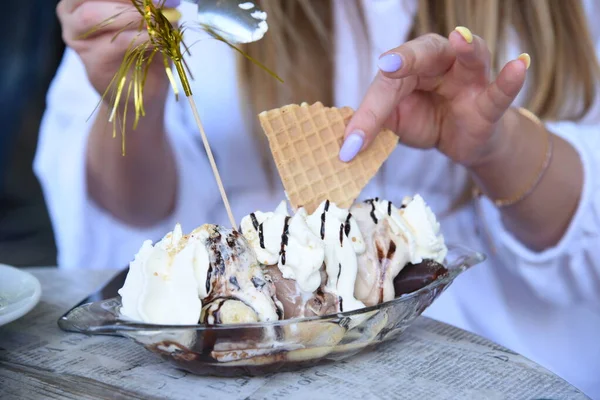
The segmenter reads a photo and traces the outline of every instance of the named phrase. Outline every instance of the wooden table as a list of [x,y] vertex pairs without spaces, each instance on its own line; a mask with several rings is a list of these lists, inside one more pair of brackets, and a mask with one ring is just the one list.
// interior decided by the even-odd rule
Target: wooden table
[[24,317],[0,329],[0,399],[196,399],[312,399],[355,398],[363,400],[392,398],[397,399],[586,399],[583,394],[558,377],[523,357],[479,337],[423,317],[399,337],[370,351],[334,365],[319,366],[293,373],[285,373],[253,378],[219,378],[194,376],[173,367],[125,338],[72,334],[61,331],[55,322],[63,313],[113,276],[118,271],[63,271],[39,268],[30,270],[42,283],[43,293],[39,305]]

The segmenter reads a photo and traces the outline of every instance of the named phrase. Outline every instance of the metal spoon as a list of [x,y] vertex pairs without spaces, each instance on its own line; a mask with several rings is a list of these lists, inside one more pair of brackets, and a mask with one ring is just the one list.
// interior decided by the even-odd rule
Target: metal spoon
[[197,4],[198,8],[198,22],[211,28],[228,41],[232,43],[248,43],[260,40],[268,30],[267,20],[267,14],[258,7],[254,1],[244,0],[184,0],[190,3]]

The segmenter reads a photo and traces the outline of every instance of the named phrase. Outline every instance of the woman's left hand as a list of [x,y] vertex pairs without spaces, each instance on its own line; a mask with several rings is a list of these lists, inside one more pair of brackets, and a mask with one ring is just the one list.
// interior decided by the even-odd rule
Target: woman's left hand
[[347,162],[354,158],[359,151],[365,149],[383,127],[390,129],[400,136],[400,142],[411,147],[427,149],[436,148],[452,160],[468,167],[473,167],[483,162],[502,146],[503,117],[522,88],[530,61],[529,55],[525,54],[506,64],[494,81],[490,80],[490,53],[484,41],[463,27],[458,27],[446,38],[433,34],[425,35],[404,44],[384,54],[379,60],[380,71],[371,85],[362,103],[347,128],[345,141],[340,154],[340,159]]

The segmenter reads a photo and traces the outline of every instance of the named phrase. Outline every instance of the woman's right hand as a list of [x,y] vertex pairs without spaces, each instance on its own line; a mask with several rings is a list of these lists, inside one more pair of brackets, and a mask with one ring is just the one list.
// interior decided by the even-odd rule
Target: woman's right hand
[[[152,226],[172,213],[176,200],[178,180],[175,164],[175,157],[166,134],[165,123],[165,107],[169,86],[162,57],[158,53],[149,69],[144,91],[144,105],[147,115],[140,119],[136,130],[144,134],[127,135],[126,157],[122,157],[121,138],[113,139],[113,126],[108,121],[110,114],[110,93],[98,109],[96,120],[89,133],[86,157],[86,185],[89,196],[99,206],[119,220],[132,226],[143,227]],[[148,38],[147,32],[139,30],[142,17],[130,0],[61,0],[56,10],[62,25],[64,42],[78,54],[85,67],[89,81],[100,95],[104,94],[120,67],[126,53],[132,42],[141,43]],[[129,114],[127,131],[133,127],[134,116]],[[179,1],[166,0],[165,7],[177,6]],[[129,106],[128,113],[133,113],[134,108]],[[85,35],[99,26],[101,28]],[[112,16],[117,16],[107,24]]]
[[[57,7],[57,14],[62,26],[63,39],[68,46],[77,52],[85,66],[89,80],[98,93],[102,95],[106,90],[120,67],[127,49],[131,47],[133,42],[141,43],[149,38],[147,32],[139,30],[142,17],[129,0],[61,0]],[[158,55],[149,69],[144,94],[144,103],[150,106],[164,107],[169,84],[165,72],[162,58]],[[181,1],[167,0],[165,5],[171,7],[177,6]],[[116,17],[110,22],[112,16]]]

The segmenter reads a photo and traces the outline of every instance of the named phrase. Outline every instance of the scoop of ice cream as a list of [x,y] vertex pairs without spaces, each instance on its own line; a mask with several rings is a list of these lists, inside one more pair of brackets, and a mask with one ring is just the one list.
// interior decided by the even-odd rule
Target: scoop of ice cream
[[368,306],[376,305],[382,302],[392,300],[395,296],[393,280],[409,261],[410,255],[406,241],[400,236],[395,234],[390,226],[391,222],[389,218],[376,219],[372,213],[372,205],[364,203],[352,206],[351,211],[359,226],[366,244],[366,251],[359,256],[357,277],[355,287],[355,296]]
[[341,311],[339,307],[343,306],[340,296],[325,290],[325,286],[327,285],[327,274],[324,268],[321,270],[322,284],[316,291],[312,297],[310,297],[305,306],[304,316],[306,317],[331,315]]
[[411,199],[406,201],[404,207],[396,212],[401,216],[407,229],[412,233],[414,250],[411,256],[411,263],[416,264],[428,259],[434,260],[439,263],[443,262],[447,254],[447,248],[445,244],[444,238],[440,231],[440,225],[431,209],[420,195],[416,195]]
[[372,305],[395,298],[394,279],[405,266],[410,263],[417,264],[425,260],[431,260],[441,263],[447,254],[447,250],[443,237],[439,231],[439,224],[430,208],[426,205],[421,196],[417,195],[413,198],[408,197],[403,200],[400,210],[389,201],[374,199],[368,200],[364,203],[353,206],[351,210],[357,221],[367,243],[367,250],[361,257],[359,261],[359,269],[355,289],[355,295],[367,305]]
[[207,252],[203,242],[200,237],[183,236],[180,225],[176,225],[175,229],[154,245],[149,241],[144,242],[143,246],[130,264],[130,268],[123,287],[119,290],[122,300],[121,314],[126,318],[141,322],[159,324],[196,324],[200,318],[201,299],[206,296],[211,287],[198,285],[201,278],[205,281],[209,265]]
[[316,211],[307,218],[308,225],[315,235],[319,235],[325,246],[325,261],[327,276],[327,282],[325,286],[325,291],[336,295],[339,299],[339,311],[351,311],[365,306],[353,296],[358,267],[358,255],[363,254],[366,248],[363,237],[352,214],[346,210],[339,208],[329,201],[325,201],[318,207]]
[[276,290],[277,298],[282,304],[284,312],[284,319],[303,317],[305,312],[307,301],[313,296],[312,292],[303,291],[298,284],[296,280],[284,278],[281,271],[277,265],[265,266],[265,273],[270,276]]
[[310,230],[306,223],[306,212],[301,209],[292,218],[288,215],[285,201],[283,201],[274,212],[255,212],[242,219],[241,228],[244,236],[254,250],[259,261],[264,265],[277,265],[284,278],[295,280],[302,291],[313,292],[321,283],[319,271],[324,261],[324,246],[320,239]]
[[286,219],[288,217],[285,202],[282,202],[274,212],[265,212],[257,211],[243,218],[240,225],[242,233],[253,249],[259,262],[265,265],[274,265],[279,264],[281,243],[281,238]]
[[[216,302],[220,314],[218,320],[223,321],[230,321],[238,319],[250,320],[255,317],[250,313],[246,313],[238,303],[231,303],[227,305],[225,300],[237,300],[255,312],[257,321],[272,321],[280,319],[282,315],[282,307],[275,295],[275,289],[272,282],[264,275],[260,265],[255,256],[254,252],[242,235],[236,231],[213,225],[206,225],[199,229],[205,231],[207,239],[205,244],[208,251],[209,259],[208,278],[212,288],[204,303],[206,311],[216,311],[210,305]],[[209,312],[203,312],[201,322],[210,322],[209,316],[215,316]],[[227,315],[230,311],[236,315]],[[240,317],[244,312],[246,316]]]
[[440,263],[444,261],[447,251],[443,236],[440,232],[440,225],[432,211],[420,195],[416,195],[412,198],[408,197],[404,199],[400,208],[396,208],[390,201],[375,199],[365,201],[371,206],[371,217],[375,223],[384,220],[388,221],[393,234],[401,236],[408,245],[411,263],[417,264],[426,259],[431,259]]
[[[314,292],[303,291],[295,280],[284,278],[281,272],[277,266],[266,266],[265,273],[270,276],[276,289],[277,298],[283,306],[284,312],[284,319],[288,319],[306,317],[334,314],[339,311],[339,304],[338,297],[330,293],[325,293],[322,286]],[[323,268],[321,271],[323,286],[327,281],[326,272]]]

